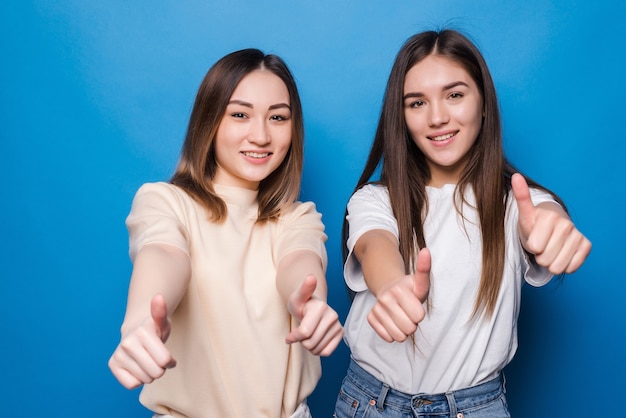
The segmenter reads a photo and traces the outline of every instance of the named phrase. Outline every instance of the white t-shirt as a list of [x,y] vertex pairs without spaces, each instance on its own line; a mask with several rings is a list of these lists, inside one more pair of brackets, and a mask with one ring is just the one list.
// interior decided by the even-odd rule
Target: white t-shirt
[[[457,212],[454,205],[455,185],[449,184],[439,188],[427,187],[429,210],[424,227],[425,239],[432,256],[430,297],[430,309],[411,340],[389,343],[378,336],[367,321],[367,315],[377,300],[367,288],[360,265],[353,253],[354,246],[360,236],[369,230],[384,229],[398,237],[398,227],[391,208],[387,188],[375,185],[366,185],[354,194],[348,204],[349,237],[347,243],[349,254],[344,267],[344,274],[347,285],[357,292],[345,324],[345,340],[356,362],[375,377],[396,389],[409,394],[426,393],[441,393],[481,384],[495,377],[513,357],[517,347],[517,324],[523,279],[535,286],[545,285],[552,277],[548,270],[530,264],[521,246],[517,230],[518,209],[512,194],[508,200],[505,230],[506,258],[500,291],[493,315],[488,319],[485,314],[471,318],[480,281],[482,257],[481,234],[476,211],[473,207],[475,199],[472,189],[468,188],[466,197],[470,205],[464,207],[465,221]],[[531,189],[533,204],[554,200],[548,193]]]

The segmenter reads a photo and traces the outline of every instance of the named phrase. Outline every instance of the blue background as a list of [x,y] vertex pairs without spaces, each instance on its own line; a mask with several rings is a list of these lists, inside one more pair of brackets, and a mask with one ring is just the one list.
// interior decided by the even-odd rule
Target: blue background
[[[147,411],[137,402],[138,391],[127,391],[111,376],[106,363],[118,341],[130,271],[124,222],[135,190],[144,182],[168,179],[175,167],[196,90],[207,69],[225,53],[252,46],[283,56],[297,78],[305,110],[306,154],[302,198],[316,202],[328,229],[330,302],[344,319],[349,307],[341,272],[340,229],[345,204],[362,168],[375,130],[386,80],[395,55],[405,39],[417,31],[450,24],[469,33],[481,47],[493,73],[501,102],[507,155],[528,174],[559,193],[569,205],[575,222],[595,245],[588,261],[578,272],[541,289],[525,288],[520,323],[520,349],[507,371],[509,406],[516,417],[599,416],[612,414],[626,387],[624,294],[626,290],[623,250],[626,233],[624,217],[623,167],[626,148],[624,139],[626,7],[623,2],[459,0],[331,1],[157,1],[11,0],[0,2],[0,177],[4,182],[0,212],[0,317],[4,323],[0,332],[0,408],[3,416],[100,417],[148,417]],[[309,402],[316,417],[330,416],[349,358],[345,344],[324,362],[324,376]]]

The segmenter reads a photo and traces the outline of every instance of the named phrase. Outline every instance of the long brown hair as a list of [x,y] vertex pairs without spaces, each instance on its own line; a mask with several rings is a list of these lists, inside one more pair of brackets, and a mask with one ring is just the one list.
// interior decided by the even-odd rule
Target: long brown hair
[[285,83],[290,97],[292,132],[290,148],[284,160],[276,170],[260,182],[257,200],[259,204],[258,221],[262,222],[277,218],[282,208],[296,200],[299,193],[303,162],[303,149],[304,133],[302,107],[295,81],[285,62],[279,57],[273,54],[266,55],[258,49],[243,49],[229,54],[217,61],[206,74],[197,92],[179,162],[170,182],[182,188],[208,210],[211,220],[218,222],[223,221],[227,214],[225,202],[214,192],[212,183],[217,167],[215,155],[215,139],[219,125],[225,113],[227,105],[234,91],[241,80],[254,70],[263,69],[269,70]]
[[[482,237],[482,270],[479,291],[475,302],[474,316],[486,309],[489,316],[493,313],[500,287],[505,261],[505,230],[504,221],[511,176],[517,171],[504,155],[503,149],[500,116],[495,87],[485,60],[476,46],[466,36],[456,31],[447,29],[440,31],[429,31],[417,34],[408,39],[400,50],[393,65],[386,89],[381,113],[373,144],[364,169],[354,191],[368,182],[380,164],[381,172],[380,183],[388,188],[391,205],[399,227],[399,249],[404,261],[405,273],[409,274],[416,255],[416,248],[426,248],[423,223],[428,211],[427,183],[430,179],[430,171],[425,157],[411,138],[404,117],[403,91],[406,74],[413,66],[428,56],[434,54],[448,58],[462,65],[475,82],[483,99],[484,117],[481,129],[475,142],[469,152],[469,157],[456,188],[457,211],[461,214],[466,188],[470,185],[475,193]],[[348,225],[344,218],[343,236],[346,243]],[[528,179],[529,186],[544,189],[532,180]]]

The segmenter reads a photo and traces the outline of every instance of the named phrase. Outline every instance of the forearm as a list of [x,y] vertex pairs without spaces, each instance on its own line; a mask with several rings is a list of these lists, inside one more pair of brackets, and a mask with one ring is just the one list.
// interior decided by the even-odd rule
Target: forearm
[[431,263],[430,252],[424,248],[417,257],[414,274],[406,274],[403,260],[398,248],[398,241],[392,233],[384,230],[372,230],[364,234],[358,239],[354,249],[354,253],[360,263],[365,281],[369,289],[376,296],[376,302],[368,314],[367,319],[369,324],[382,339],[388,342],[402,342],[416,331],[418,323],[423,320],[425,313],[423,303],[427,297],[430,286],[430,273]]
[[300,288],[303,281],[311,274],[315,276],[317,280],[317,286],[314,295],[323,301],[327,301],[327,288],[324,270],[320,256],[314,252],[309,250],[297,250],[288,254],[281,259],[277,268],[276,286],[279,293],[284,301],[287,301],[294,291]]
[[191,275],[191,265],[188,255],[178,248],[163,244],[150,244],[143,247],[137,254],[134,261],[128,295],[126,312],[122,328],[122,335],[126,334],[129,330],[134,328],[145,319],[150,316],[150,304],[153,297],[158,293],[162,294],[165,300],[169,315],[177,306],[186,291]]
[[354,254],[361,265],[365,281],[370,291],[375,295],[383,288],[387,286],[392,282],[405,276],[404,265],[403,260],[399,251],[397,240],[390,232],[383,230],[373,230],[367,232],[360,237],[357,242],[354,249]]

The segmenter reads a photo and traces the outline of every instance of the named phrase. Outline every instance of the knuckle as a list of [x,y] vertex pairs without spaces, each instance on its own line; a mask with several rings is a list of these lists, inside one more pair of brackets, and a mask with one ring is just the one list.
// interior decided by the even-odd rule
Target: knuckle
[[337,322],[339,318],[338,313],[336,311],[332,310],[331,309],[330,318],[332,322]]
[[314,354],[318,354],[316,353],[315,352],[316,345],[313,341],[309,340],[303,340],[302,343],[303,347],[309,351],[313,352]]
[[301,324],[299,328],[299,332],[303,337],[305,339],[309,338],[312,334],[312,331],[308,324]]
[[125,352],[127,352],[132,351],[132,350],[134,346],[134,341],[131,340],[131,338],[126,338],[122,340],[119,345],[119,348]]
[[161,369],[161,376],[164,372],[166,367],[171,361],[171,356],[167,354],[161,358],[157,360],[157,364]]

